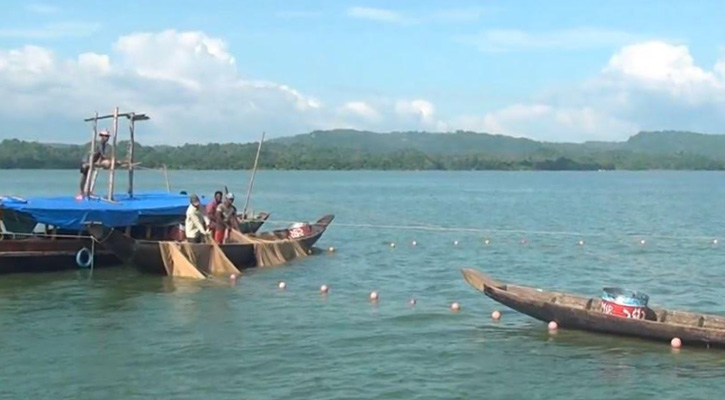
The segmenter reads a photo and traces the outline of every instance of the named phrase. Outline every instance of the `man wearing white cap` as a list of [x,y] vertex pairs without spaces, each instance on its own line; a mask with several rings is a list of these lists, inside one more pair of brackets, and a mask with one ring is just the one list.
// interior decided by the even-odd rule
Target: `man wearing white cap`
[[214,238],[217,243],[223,243],[227,229],[236,228],[238,229],[238,224],[236,216],[236,209],[233,204],[234,200],[234,196],[231,192],[226,194],[224,200],[217,208],[216,212],[217,224],[216,229],[214,234]]
[[[108,169],[110,167],[111,160],[106,157],[106,149],[110,134],[106,129],[99,132],[100,140],[93,154],[92,162],[98,167]],[[90,167],[89,163],[86,161],[82,163],[80,171],[82,175],[80,183],[80,191],[83,195],[88,174]]]

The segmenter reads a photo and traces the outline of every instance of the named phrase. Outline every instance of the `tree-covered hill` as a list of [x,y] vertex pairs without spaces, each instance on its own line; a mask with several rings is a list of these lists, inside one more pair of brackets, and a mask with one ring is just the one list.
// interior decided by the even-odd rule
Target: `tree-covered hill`
[[[655,132],[641,132],[622,142],[551,143],[504,136],[462,131],[450,133],[404,132],[383,133],[349,130],[329,130],[276,139],[264,143],[259,166],[265,169],[331,169],[340,170],[363,169],[396,170],[583,170],[616,169],[636,170],[649,169],[695,169],[718,170],[725,169],[725,136],[673,131]],[[257,143],[211,143],[176,146],[150,146],[136,145],[135,158],[145,167],[155,168],[164,165],[173,169],[248,169],[252,167]],[[80,161],[87,157],[89,145],[68,145],[46,144],[12,139],[0,141],[0,168],[9,169],[18,168],[57,169],[78,168]],[[118,148],[118,157],[125,158],[128,143],[120,142]]]

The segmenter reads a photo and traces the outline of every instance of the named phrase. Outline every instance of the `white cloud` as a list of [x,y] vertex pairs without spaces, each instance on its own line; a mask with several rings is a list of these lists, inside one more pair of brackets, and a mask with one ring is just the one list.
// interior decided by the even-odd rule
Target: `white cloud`
[[353,116],[361,117],[369,122],[380,122],[381,116],[379,112],[373,107],[365,102],[361,101],[353,101],[345,103],[339,110],[339,113],[344,116],[352,115]]
[[86,141],[87,127],[80,121],[95,111],[108,112],[118,105],[122,110],[148,113],[153,119],[139,128],[139,140],[144,143],[255,141],[262,130],[271,137],[320,129],[347,127],[380,131],[411,130],[445,131],[463,129],[556,141],[621,140],[641,129],[684,129],[707,132],[722,132],[725,125],[725,57],[710,68],[698,66],[686,46],[654,41],[626,45],[614,53],[598,75],[570,90],[561,89],[494,110],[485,110],[469,115],[443,115],[431,98],[358,97],[330,104],[286,84],[245,76],[224,41],[201,32],[181,32],[170,30],[156,33],[135,33],[118,38],[109,53],[85,52],[72,57],[62,57],[47,48],[34,46],[0,50],[0,119],[5,137],[38,138],[48,141]]
[[348,16],[359,19],[365,19],[379,22],[398,23],[410,22],[400,14],[394,11],[386,9],[366,7],[358,7],[349,8],[347,12]]
[[60,57],[47,48],[31,46],[10,50],[0,50],[0,98],[11,100],[0,102],[0,120],[5,128],[0,134],[13,137],[36,137],[37,132],[43,132],[42,139],[48,141],[85,141],[87,129],[80,121],[95,111],[106,113],[118,105],[122,110],[148,113],[152,120],[140,127],[139,140],[143,143],[169,143],[256,140],[260,131],[267,131],[270,137],[322,129],[342,127],[373,128],[380,130],[407,129],[429,129],[437,124],[432,103],[421,99],[396,103],[395,99],[354,100],[329,105],[288,85],[243,76],[224,41],[201,32],[180,32],[170,30],[156,33],[138,33],[122,36],[113,45],[110,54],[87,52],[71,58]]
[[625,46],[614,53],[599,75],[571,90],[559,90],[541,96],[534,102],[511,105],[492,112],[455,118],[453,126],[462,129],[482,130],[496,133],[540,139],[562,141],[605,140],[623,140],[640,130],[679,129],[722,134],[725,123],[725,76],[722,72],[725,59],[718,62],[711,70],[698,66],[686,46],[659,41],[647,41]]
[[59,12],[59,8],[51,5],[38,3],[27,4],[26,9],[27,11],[38,14],[53,14]]
[[637,40],[637,36],[626,32],[614,30],[589,27],[579,27],[565,30],[536,32],[511,29],[493,29],[484,31],[474,35],[459,36],[458,41],[476,46],[480,51],[488,52],[528,51],[535,50],[571,50],[591,48],[620,46]]
[[15,29],[11,28],[0,28],[0,38],[33,39],[53,39],[67,37],[83,37],[92,35],[100,29],[100,24],[96,23],[76,22],[64,22],[45,25],[40,27],[32,28]]
[[406,25],[425,23],[461,23],[478,21],[485,14],[485,9],[480,7],[449,9],[440,9],[418,14],[406,13],[389,9],[366,7],[356,6],[348,9],[347,14],[349,17],[379,22]]
[[479,116],[466,116],[460,117],[455,121],[454,126],[459,129],[487,132],[517,137],[524,137],[539,140],[551,141],[578,142],[588,140],[624,140],[636,130],[636,126],[624,121],[618,120],[588,107],[577,108],[571,107],[554,107],[549,104],[516,104]]

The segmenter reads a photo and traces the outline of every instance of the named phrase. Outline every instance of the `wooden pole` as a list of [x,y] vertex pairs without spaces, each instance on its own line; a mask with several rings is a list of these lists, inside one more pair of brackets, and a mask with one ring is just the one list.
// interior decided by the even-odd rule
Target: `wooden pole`
[[91,182],[93,175],[94,169],[94,165],[93,158],[95,151],[95,146],[97,134],[97,130],[98,112],[96,112],[93,121],[93,126],[91,142],[91,146],[89,158],[89,167],[87,175],[85,181],[82,196],[87,198],[90,194],[91,188]]
[[258,163],[259,158],[262,145],[265,136],[265,132],[263,132],[262,137],[258,146],[254,164],[247,195],[244,207],[242,216],[243,220],[246,219],[246,215],[254,182]]
[[116,157],[116,151],[118,131],[118,113],[119,109],[117,106],[114,110],[113,125],[113,142],[111,152],[111,162],[109,182],[108,196],[108,200],[111,201],[113,200],[114,186],[115,173]]
[[130,133],[129,152],[128,156],[129,170],[129,182],[128,193],[129,197],[133,197],[134,175],[134,155],[135,141],[134,137],[135,123],[135,114],[131,112],[130,119],[130,123],[129,127]]
[[166,188],[167,186],[167,192],[169,192],[171,191],[170,187],[170,183],[167,171],[167,168],[165,164],[163,166],[163,170],[165,178]]

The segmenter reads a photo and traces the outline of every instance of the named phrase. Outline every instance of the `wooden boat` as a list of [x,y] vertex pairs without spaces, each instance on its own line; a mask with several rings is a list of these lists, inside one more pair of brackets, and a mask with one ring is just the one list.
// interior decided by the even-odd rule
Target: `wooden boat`
[[[124,262],[135,267],[140,271],[146,273],[166,275],[166,273],[158,241],[142,240],[133,239],[116,229],[99,224],[90,224],[87,229],[97,241],[112,252]],[[256,266],[255,250],[253,244],[228,243],[218,245],[229,260],[240,270]],[[298,242],[305,251],[309,251],[320,238],[334,218],[334,215],[326,215],[310,226],[310,232],[305,235],[291,240]],[[290,229],[282,229],[273,231],[247,235],[253,239],[259,239],[271,242],[288,239],[290,235]],[[191,246],[210,246],[207,244],[191,244]]]
[[497,281],[474,269],[463,269],[462,273],[466,282],[492,299],[515,310],[545,322],[556,321],[559,327],[669,342],[672,338],[680,338],[683,344],[719,347],[725,347],[725,317],[681,311],[661,309],[646,307],[643,319],[628,318],[604,313],[602,307],[602,300],[596,297],[590,298],[528,287],[507,284]]
[[[98,244],[94,245],[92,237],[86,232],[62,230],[49,230],[45,232],[26,233],[22,232],[0,232],[0,274],[49,272],[82,268],[89,268],[91,264],[91,251],[94,255],[93,268],[99,268],[122,264],[121,260],[111,251]],[[156,221],[161,225],[140,225],[118,228],[130,237],[148,240],[171,240],[175,237],[178,224],[183,221],[184,215],[165,221]],[[240,228],[243,233],[256,233],[271,215],[267,212],[261,212],[251,219],[240,220]],[[11,218],[12,213],[5,212],[3,216],[4,220]],[[15,227],[12,223],[5,226]],[[30,229],[35,225],[34,221]]]

